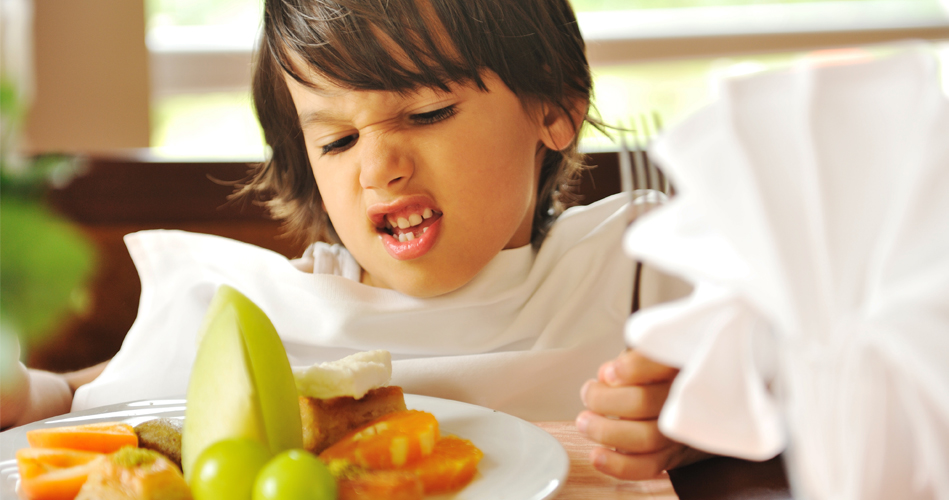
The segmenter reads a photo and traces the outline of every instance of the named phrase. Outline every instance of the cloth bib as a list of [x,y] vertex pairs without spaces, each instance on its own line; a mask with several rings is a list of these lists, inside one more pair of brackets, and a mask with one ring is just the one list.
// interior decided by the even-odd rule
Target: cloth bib
[[596,376],[597,367],[624,349],[623,324],[630,311],[634,264],[622,251],[621,239],[629,219],[627,197],[617,195],[588,206],[571,208],[559,217],[538,251],[529,246],[502,251],[469,283],[450,294],[424,299],[359,284],[359,266],[344,248],[320,243],[312,246],[302,260],[291,261],[275,252],[220,237],[169,230],[146,231],[127,235],[125,240],[143,282],[138,316],[118,353],[96,380],[76,391],[72,409],[76,410],[139,399],[184,396],[196,351],[195,336],[217,287],[225,283],[244,293],[266,313],[280,334],[293,367],[334,360],[361,350],[385,349],[392,353],[393,379],[405,392],[458,400],[496,409],[530,420],[572,420],[583,409],[578,393],[584,381]]

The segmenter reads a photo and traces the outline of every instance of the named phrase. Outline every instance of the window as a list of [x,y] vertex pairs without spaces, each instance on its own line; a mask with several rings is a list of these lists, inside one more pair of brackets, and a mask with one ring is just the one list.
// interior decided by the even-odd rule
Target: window
[[[745,73],[789,64],[801,55],[827,47],[859,45],[872,44],[907,38],[949,40],[949,16],[936,0],[573,0],[595,78],[595,102],[607,123],[626,122],[643,113],[656,113],[667,123],[673,122],[707,102],[711,95],[711,80],[718,74]],[[162,155],[207,158],[258,159],[264,156],[264,147],[252,108],[249,92],[251,55],[260,17],[260,0],[146,0],[149,19],[148,45],[151,55],[153,96],[153,144]],[[582,146],[588,150],[614,147],[603,138],[588,132]],[[949,41],[938,44],[943,61],[949,61]],[[949,75],[949,62],[943,64],[943,75]],[[949,90],[949,76],[942,79]]]
[[264,146],[260,129],[253,111],[250,94],[251,56],[260,21],[262,4],[260,0],[146,0],[147,26],[147,44],[149,49],[152,80],[152,145],[159,155],[174,157],[253,160],[264,157]]

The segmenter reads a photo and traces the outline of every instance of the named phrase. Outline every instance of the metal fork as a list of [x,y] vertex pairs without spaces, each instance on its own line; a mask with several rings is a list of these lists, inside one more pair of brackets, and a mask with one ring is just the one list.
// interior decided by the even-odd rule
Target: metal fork
[[649,142],[661,131],[662,127],[661,119],[658,113],[654,111],[648,114],[640,114],[633,118],[631,131],[633,135],[635,150],[633,154],[635,163],[634,189],[651,189],[662,192],[668,195],[672,195],[672,187],[663,173],[648,157],[647,151]]
[[[626,142],[626,131],[622,123],[618,126],[620,149],[619,156],[620,178],[622,192],[626,193],[630,202],[628,214],[630,224],[655,204],[660,203],[668,196],[672,195],[674,191],[671,185],[658,167],[649,160],[646,149],[650,137],[649,126],[651,122],[653,135],[661,130],[661,122],[657,113],[653,112],[650,117],[651,121],[644,115],[640,115],[633,122],[633,126],[629,129],[633,136],[635,150],[631,152]],[[640,292],[643,263],[637,260],[635,268],[632,309],[632,313],[640,309]]]
[[[619,157],[621,188],[624,193],[628,193],[630,202],[643,194],[652,194],[660,197],[673,195],[674,190],[666,177],[656,165],[650,161],[646,152],[648,142],[661,128],[661,122],[658,114],[654,112],[650,115],[639,115],[632,120],[633,127],[626,129],[621,122],[618,127],[620,152]],[[643,207],[635,204],[631,206],[631,218],[641,215]],[[634,150],[630,151],[626,138],[627,129],[632,135]],[[635,193],[642,190],[644,193]]]

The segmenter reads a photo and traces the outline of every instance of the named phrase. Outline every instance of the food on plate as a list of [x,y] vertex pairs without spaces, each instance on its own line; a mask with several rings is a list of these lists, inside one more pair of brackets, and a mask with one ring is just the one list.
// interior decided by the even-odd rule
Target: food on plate
[[359,466],[369,469],[389,469],[399,467],[431,454],[439,437],[439,427],[436,418],[430,413],[417,410],[407,410],[388,414],[356,429],[319,455],[326,462],[336,459],[342,459]]
[[360,478],[360,470],[365,469],[370,476],[363,479],[372,483],[371,475],[380,471],[393,471],[408,472],[416,476],[422,485],[425,494],[445,493],[458,490],[468,484],[474,477],[484,453],[469,441],[455,436],[441,437],[437,421],[431,413],[415,410],[407,410],[386,415],[355,430],[323,452],[320,457],[327,462],[341,479]]
[[[185,420],[157,418],[135,426],[114,422],[28,431],[31,448],[17,452],[24,493],[34,499],[123,499],[176,498],[258,500],[356,500],[366,499],[419,500],[426,494],[454,491],[471,482],[482,454],[471,442],[455,437],[442,438],[434,414],[407,409],[401,387],[387,385],[391,377],[391,357],[387,351],[371,351],[293,371],[280,338],[264,312],[232,287],[221,286],[213,299],[198,334],[198,348],[188,387]],[[77,449],[46,449],[52,445]]]
[[293,368],[294,375],[300,396],[299,400],[303,429],[304,448],[310,452],[318,454],[356,428],[388,413],[405,410],[404,396],[400,387],[387,385],[391,378],[391,354],[384,350],[375,350],[354,354],[332,362],[320,363],[304,368]]
[[[440,440],[438,421],[429,413],[406,409],[401,387],[385,386],[391,378],[391,357],[387,351],[373,351],[353,355],[335,362],[321,364],[305,369],[294,369],[298,389],[301,393],[300,404],[306,449],[318,454],[328,463],[339,481],[340,498],[420,498],[426,493],[438,493],[454,491],[468,484],[474,477],[483,453],[469,441],[453,436]],[[344,396],[326,397],[344,393]]]
[[315,364],[309,367],[292,369],[299,394],[310,398],[325,399],[347,396],[359,399],[372,389],[387,385],[391,378],[391,354],[383,349],[356,353],[335,361]]
[[196,459],[190,483],[195,500],[230,500],[251,499],[255,479],[258,473],[271,458],[270,452],[256,440],[241,438],[232,438],[219,441],[206,448]]
[[178,467],[163,455],[155,451],[129,446],[111,454],[104,456],[96,461],[87,479],[79,491],[76,500],[190,500],[193,496]]
[[439,494],[458,490],[468,484],[476,476],[478,464],[483,457],[483,452],[468,440],[449,435],[443,437],[436,443],[432,454],[404,467],[413,472],[420,478],[426,494]]
[[352,464],[344,460],[334,460],[329,462],[328,467],[337,481],[338,489],[338,500],[374,500],[378,499],[395,500],[421,500],[424,496],[424,487],[418,475],[412,472],[403,470],[385,470],[371,471]]
[[322,461],[314,455],[302,449],[292,449],[284,452],[276,456],[261,469],[257,476],[253,491],[253,500],[337,500],[337,486],[336,481]]
[[138,446],[138,438],[132,426],[126,423],[114,422],[107,422],[52,428],[44,428],[27,431],[26,436],[31,447],[38,448],[64,448],[105,453],[111,453],[125,446]]
[[31,500],[72,500],[77,494],[93,468],[96,460],[104,456],[102,453],[76,450],[53,448],[26,448],[16,451],[16,458],[20,480],[20,491],[25,498]]
[[161,417],[144,422],[133,428],[138,438],[139,447],[153,450],[162,454],[174,463],[181,469],[181,438],[183,422],[179,419]]
[[369,390],[362,398],[358,399],[351,396],[342,396],[325,399],[300,396],[299,403],[303,427],[303,443],[306,450],[318,454],[356,428],[389,413],[406,410],[403,391],[399,386],[386,386]]
[[198,335],[199,346],[189,382],[184,427],[182,437],[182,466],[186,479],[190,480],[195,459],[205,448],[222,439],[240,437],[258,440],[274,455],[284,450],[303,447],[302,430],[297,391],[292,371],[282,343],[270,320],[256,305],[235,289],[222,284],[212,300]]

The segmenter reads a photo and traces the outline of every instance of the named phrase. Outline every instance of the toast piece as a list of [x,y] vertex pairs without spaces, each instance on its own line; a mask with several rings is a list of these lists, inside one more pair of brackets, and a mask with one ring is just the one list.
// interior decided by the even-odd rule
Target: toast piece
[[299,401],[303,427],[304,448],[317,455],[343,437],[353,429],[389,413],[406,409],[402,388],[397,386],[386,386],[370,390],[364,397],[357,399],[347,396],[325,399],[319,399],[300,396]]

